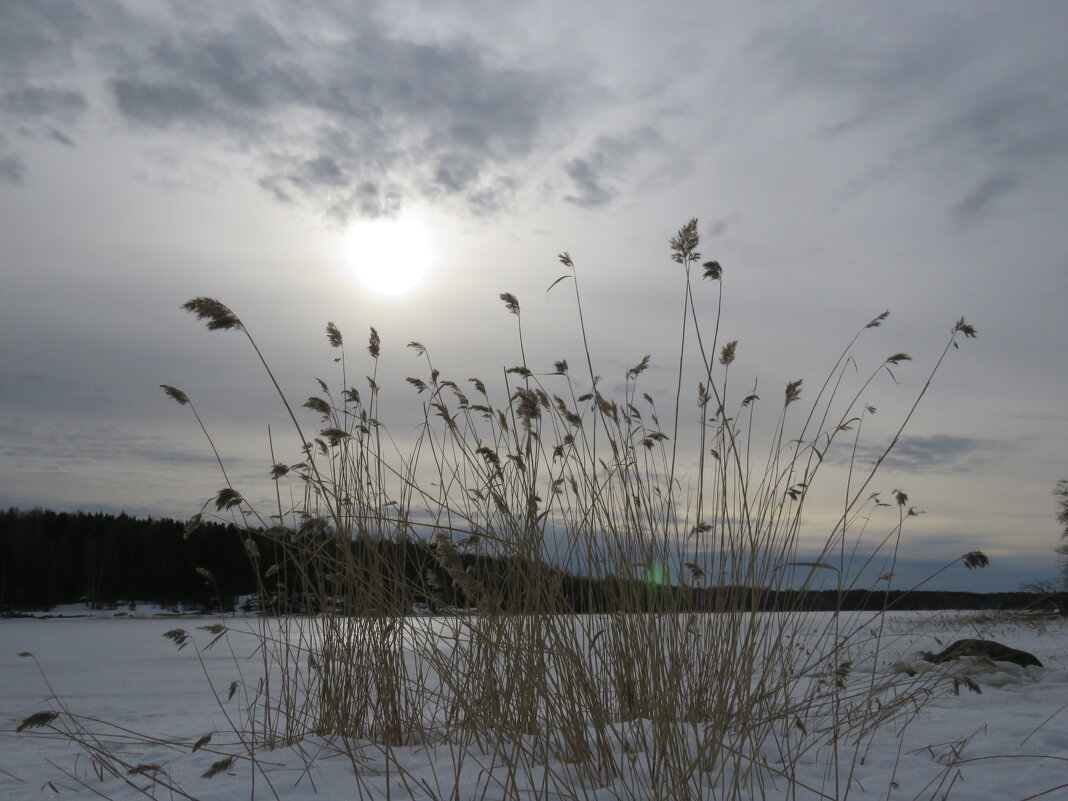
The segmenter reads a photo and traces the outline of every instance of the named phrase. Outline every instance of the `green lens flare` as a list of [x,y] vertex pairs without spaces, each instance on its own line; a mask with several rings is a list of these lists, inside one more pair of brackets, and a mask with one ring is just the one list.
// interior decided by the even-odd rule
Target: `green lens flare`
[[663,586],[666,582],[666,570],[664,565],[659,561],[652,561],[646,568],[646,580],[649,585],[656,586]]

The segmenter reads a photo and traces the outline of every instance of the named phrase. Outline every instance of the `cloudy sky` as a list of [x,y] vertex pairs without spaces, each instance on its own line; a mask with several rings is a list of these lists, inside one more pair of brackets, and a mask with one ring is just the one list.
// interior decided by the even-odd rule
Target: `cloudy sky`
[[[241,335],[208,331],[179,307],[192,296],[217,296],[241,317],[297,402],[336,369],[322,330],[330,320],[355,344],[375,325],[382,338],[381,378],[398,442],[410,436],[419,406],[404,377],[426,371],[406,342],[422,341],[445,377],[494,380],[519,360],[514,321],[497,296],[510,291],[521,301],[527,360],[538,371],[581,356],[572,289],[545,290],[563,271],[555,255],[568,250],[576,262],[593,356],[609,387],[647,352],[653,358],[644,389],[668,409],[673,398],[684,286],[667,241],[689,217],[699,217],[703,256],[724,265],[722,338],[739,340],[734,386],[779,398],[787,380],[817,388],[854,332],[886,308],[892,316],[862,340],[856,358],[864,376],[898,350],[914,358],[875,381],[868,401],[879,409],[857,457],[870,463],[907,412],[961,315],[979,331],[949,355],[873,489],[903,489],[925,514],[912,520],[903,546],[911,578],[976,548],[995,563],[984,575],[954,567],[935,584],[983,591],[1056,576],[1055,482],[1068,476],[1068,225],[1068,59],[1065,3],[597,2],[260,2],[0,0],[0,504],[188,517],[221,485],[210,452],[189,412],[162,395],[159,383],[177,385],[192,397],[238,483],[254,498],[271,462],[266,429],[285,447],[285,416]],[[424,232],[433,264],[413,291],[385,296],[356,280],[343,243],[350,226],[400,218]],[[713,312],[717,289],[708,281],[697,287],[699,308]],[[769,401],[761,413],[772,424],[780,406]],[[814,528],[834,512],[813,507]],[[837,498],[833,468],[825,498]]]

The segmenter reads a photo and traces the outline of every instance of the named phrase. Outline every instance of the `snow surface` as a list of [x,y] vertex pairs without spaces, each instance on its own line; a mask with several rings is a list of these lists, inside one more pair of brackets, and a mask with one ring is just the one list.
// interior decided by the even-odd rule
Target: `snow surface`
[[[193,799],[477,799],[487,801],[501,797],[494,775],[502,766],[492,753],[471,753],[460,761],[447,743],[430,743],[394,749],[387,755],[380,749],[350,742],[356,761],[327,739],[309,740],[257,755],[258,765],[245,757],[230,724],[241,697],[226,700],[232,681],[254,684],[259,671],[253,635],[231,635],[230,647],[178,649],[161,635],[179,624],[204,642],[212,636],[194,627],[223,621],[235,629],[255,623],[235,618],[191,620],[153,619],[164,610],[140,609],[143,618],[113,614],[91,616],[0,620],[0,799],[182,798],[152,782],[150,775],[97,777],[84,750],[42,728],[15,733],[20,722],[33,713],[64,707],[88,720],[86,737],[122,754],[129,763],[158,765],[172,784]],[[864,739],[841,744],[837,772],[829,749],[802,756],[795,769],[796,786],[776,775],[773,753],[760,780],[767,799],[953,799],[957,801],[1021,801],[1034,798],[1065,801],[1068,794],[1068,625],[1059,619],[1036,625],[984,619],[959,613],[890,613],[879,653],[857,654],[857,663],[889,675],[940,671],[943,688],[959,678],[959,694],[939,693],[903,726],[898,722]],[[917,658],[920,651],[936,651],[956,638],[989,638],[1036,654],[1043,668],[973,659],[936,667]],[[643,733],[641,722],[631,722],[629,742],[640,770]],[[201,777],[215,762],[238,753],[234,764],[211,779]],[[588,789],[587,799],[619,798],[618,786]],[[193,753],[191,745],[210,733],[212,741]],[[534,776],[527,799],[542,798]],[[562,774],[572,768],[559,762],[545,768]],[[74,615],[85,611],[71,608],[52,612]]]

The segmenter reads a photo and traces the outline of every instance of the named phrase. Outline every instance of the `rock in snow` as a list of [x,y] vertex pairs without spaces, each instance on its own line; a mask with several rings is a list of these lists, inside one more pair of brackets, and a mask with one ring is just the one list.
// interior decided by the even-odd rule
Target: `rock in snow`
[[924,654],[927,661],[934,663],[941,663],[965,657],[985,657],[995,661],[1011,662],[1023,667],[1032,666],[1043,667],[1042,663],[1031,653],[1010,647],[991,640],[975,639],[963,639],[953,643],[937,654]]

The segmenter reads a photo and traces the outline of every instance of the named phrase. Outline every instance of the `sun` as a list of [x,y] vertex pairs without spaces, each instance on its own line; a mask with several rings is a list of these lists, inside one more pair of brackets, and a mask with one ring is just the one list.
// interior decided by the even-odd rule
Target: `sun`
[[358,222],[349,227],[344,234],[344,252],[351,276],[362,285],[378,294],[396,296],[416,289],[433,264],[433,248],[427,228],[420,222],[408,216],[396,219]]

